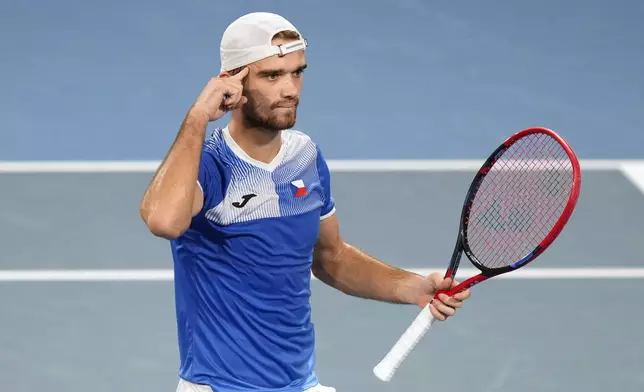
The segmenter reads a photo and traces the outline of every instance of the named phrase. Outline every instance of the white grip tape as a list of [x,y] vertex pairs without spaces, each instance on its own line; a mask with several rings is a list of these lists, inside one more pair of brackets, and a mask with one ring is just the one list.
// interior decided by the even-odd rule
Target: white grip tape
[[426,305],[415,319],[380,363],[374,367],[373,372],[381,381],[390,381],[397,369],[402,363],[407,356],[415,347],[420,340],[429,329],[435,320],[429,309],[429,305]]

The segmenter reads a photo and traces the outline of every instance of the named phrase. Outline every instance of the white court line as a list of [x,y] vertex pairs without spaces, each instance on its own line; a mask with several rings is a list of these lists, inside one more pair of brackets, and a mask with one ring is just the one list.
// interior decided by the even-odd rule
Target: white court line
[[634,163],[623,164],[621,170],[622,174],[629,180],[644,194],[644,162],[632,162]]
[[[124,269],[122,270],[0,270],[0,282],[101,282],[152,281],[173,281],[173,269]],[[644,279],[644,268],[625,268],[527,268],[499,276],[493,279],[532,279],[539,280],[562,279]],[[465,279],[480,272],[473,268],[461,268],[457,274],[457,279]],[[445,269],[408,268],[408,271],[423,275],[427,275],[433,272],[444,273]]]
[[[119,173],[128,172],[133,173],[154,172],[161,161],[0,161],[0,173]],[[327,160],[330,170],[334,172],[408,172],[419,171],[423,172],[442,171],[470,171],[477,170],[484,160]],[[621,170],[624,166],[633,165],[644,165],[644,160],[581,160],[580,163],[583,170],[599,171],[612,170]]]
[[[0,174],[5,173],[150,173],[155,171],[161,161],[0,161]],[[475,171],[481,166],[483,160],[327,160],[331,172],[348,172],[352,173],[365,172],[434,172]],[[619,171],[644,194],[644,160],[625,160],[607,159],[605,160],[579,160],[583,171]]]
[[[428,171],[426,172],[441,171],[473,171],[478,170],[481,166],[484,160],[327,160],[328,164],[331,171],[338,172],[387,172]],[[583,170],[601,171],[620,170],[625,164],[644,164],[644,161],[634,160],[630,161],[626,160],[580,160],[580,165]]]
[[154,172],[160,163],[160,161],[0,161],[0,173],[93,173]]

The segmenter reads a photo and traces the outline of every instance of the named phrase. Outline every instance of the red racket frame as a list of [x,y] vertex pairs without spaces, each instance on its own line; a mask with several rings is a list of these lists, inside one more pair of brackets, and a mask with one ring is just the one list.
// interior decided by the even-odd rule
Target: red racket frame
[[[463,208],[457,241],[449,266],[445,274],[445,278],[453,278],[458,268],[463,251],[470,260],[481,272],[471,277],[449,290],[437,292],[434,298],[443,293],[451,296],[495,276],[510,272],[528,264],[541,254],[551,245],[561,232],[572,215],[580,193],[581,185],[581,170],[579,160],[571,147],[564,139],[551,129],[540,127],[531,127],[517,132],[505,141],[491,154],[478,171],[468,191]],[[506,267],[491,269],[484,266],[478,261],[469,248],[466,238],[467,221],[471,204],[482,181],[496,161],[516,142],[522,138],[535,133],[540,133],[548,135],[558,142],[565,151],[571,161],[573,170],[573,187],[566,205],[561,215],[551,231],[526,257]]]

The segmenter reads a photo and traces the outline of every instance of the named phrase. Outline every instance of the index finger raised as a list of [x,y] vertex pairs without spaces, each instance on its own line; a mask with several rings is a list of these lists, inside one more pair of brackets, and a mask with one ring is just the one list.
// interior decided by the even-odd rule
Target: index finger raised
[[228,78],[232,79],[237,80],[242,80],[247,76],[249,72],[249,68],[248,67],[244,67],[241,71],[234,75],[232,75]]

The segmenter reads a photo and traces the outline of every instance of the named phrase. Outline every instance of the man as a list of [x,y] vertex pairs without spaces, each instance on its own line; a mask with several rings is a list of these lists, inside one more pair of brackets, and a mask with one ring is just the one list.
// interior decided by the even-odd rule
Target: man
[[[319,147],[304,133],[293,130],[306,62],[305,52],[307,42],[293,25],[278,15],[267,13],[252,13],[239,18],[225,30],[221,44],[221,74],[209,81],[188,112],[173,144],[146,191],[141,206],[141,216],[153,234],[170,240],[174,260],[176,307],[181,365],[178,391],[269,391],[290,392],[334,390],[319,384],[314,367],[314,331],[310,319],[310,278],[312,272],[323,282],[349,295],[386,302],[426,306],[438,289],[447,289],[457,283],[442,279],[438,274],[423,277],[387,265],[344,242],[340,234],[331,187],[330,173]],[[470,294],[467,290],[451,298],[442,297],[431,304],[431,311],[440,321],[450,317]],[[230,123],[223,129],[217,129],[204,141],[207,124],[224,116],[228,112],[232,113]]]

